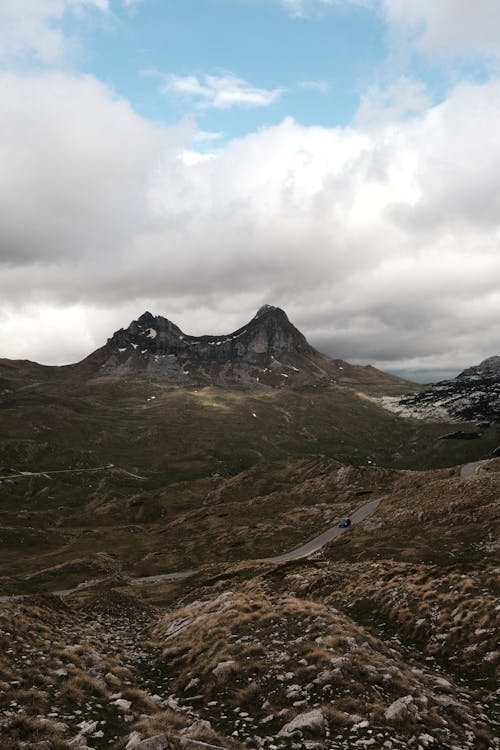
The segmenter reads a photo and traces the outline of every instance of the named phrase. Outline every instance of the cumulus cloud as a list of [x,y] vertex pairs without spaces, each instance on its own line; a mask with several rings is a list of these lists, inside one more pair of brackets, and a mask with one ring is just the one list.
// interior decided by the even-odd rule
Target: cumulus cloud
[[[283,306],[314,344],[331,355],[382,364],[391,370],[428,369],[432,360],[441,369],[461,366],[497,352],[500,261],[500,176],[496,167],[500,159],[500,82],[460,85],[438,106],[420,104],[403,120],[397,107],[375,126],[362,120],[347,128],[305,127],[291,119],[221,146],[207,158],[197,158],[195,133],[152,126],[96,79],[59,74],[0,75],[1,170],[0,177],[0,347],[3,356],[26,356],[59,363],[83,356],[145,309],[170,316],[190,333],[225,332],[242,324],[264,301]],[[49,345],[45,321],[61,320]],[[62,335],[67,320],[72,334]],[[10,336],[16,325],[22,336]]]
[[194,75],[182,76],[172,74],[166,75],[162,88],[163,93],[171,93],[194,101],[198,107],[226,110],[236,107],[257,107],[268,106],[276,101],[284,92],[283,88],[268,89],[255,87],[230,72],[221,76],[205,75],[200,78]]
[[[63,29],[63,22],[68,15],[82,16],[92,10],[108,14],[112,8],[111,0],[0,0],[0,62],[4,63],[27,59],[31,59],[46,64],[58,63],[66,57],[71,48],[72,40],[67,37]],[[143,0],[118,0],[126,7],[132,8]]]

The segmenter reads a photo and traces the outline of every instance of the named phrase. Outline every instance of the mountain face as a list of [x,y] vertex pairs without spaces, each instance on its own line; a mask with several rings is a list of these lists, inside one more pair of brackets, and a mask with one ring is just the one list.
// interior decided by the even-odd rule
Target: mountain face
[[227,335],[192,336],[184,333],[176,324],[165,318],[146,312],[126,328],[115,332],[103,347],[75,367],[90,377],[146,378],[184,385],[200,384],[257,388],[264,386],[275,387],[313,383],[361,383],[382,380],[388,384],[390,392],[405,390],[402,381],[392,376],[383,374],[371,367],[353,366],[341,360],[330,359],[313,348],[280,308],[264,304],[248,324]]
[[500,356],[494,356],[485,360],[478,365],[466,369],[453,379],[442,381],[419,393],[410,394],[399,398],[384,398],[384,405],[392,411],[405,415],[423,419],[486,422],[500,422]]
[[117,349],[127,348],[140,349],[142,353],[155,356],[174,356],[200,362],[224,362],[242,360],[252,363],[261,363],[265,357],[287,354],[294,355],[310,355],[316,353],[304,337],[289,321],[284,311],[278,308],[267,305],[259,310],[256,315],[247,325],[228,335],[195,337],[184,334],[179,327],[165,318],[146,312],[136,321],[132,322],[127,329],[116,332],[108,342],[109,347]]

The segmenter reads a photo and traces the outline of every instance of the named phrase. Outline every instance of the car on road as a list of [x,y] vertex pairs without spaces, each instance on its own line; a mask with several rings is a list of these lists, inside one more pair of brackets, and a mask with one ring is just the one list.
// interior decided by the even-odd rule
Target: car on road
[[338,527],[343,528],[347,528],[351,526],[351,519],[349,518],[343,518],[339,520]]

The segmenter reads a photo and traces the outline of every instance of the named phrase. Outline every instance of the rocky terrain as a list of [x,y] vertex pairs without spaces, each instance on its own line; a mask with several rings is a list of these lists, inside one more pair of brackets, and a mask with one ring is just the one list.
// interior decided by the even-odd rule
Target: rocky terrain
[[[467,477],[458,467],[434,472],[408,472],[307,465],[303,491],[322,500],[336,486],[344,501],[370,488],[384,494],[378,511],[313,557],[281,565],[258,560],[207,567],[188,579],[131,586],[112,570],[104,582],[61,599],[48,596],[0,604],[0,734],[4,749],[68,750],[72,748],[162,750],[185,748],[296,748],[422,748],[495,750],[500,747],[498,678],[500,669],[499,538],[500,461],[489,461]],[[217,507],[240,483],[245,492],[286,492],[286,479],[271,487],[254,471],[231,481],[210,497]],[[298,465],[287,481],[297,482]]]
[[466,369],[453,379],[439,382],[420,392],[408,394],[402,397],[388,397],[383,399],[384,405],[395,413],[419,419],[464,422],[491,422],[498,423],[500,419],[500,357],[494,356],[485,360],[478,365]]

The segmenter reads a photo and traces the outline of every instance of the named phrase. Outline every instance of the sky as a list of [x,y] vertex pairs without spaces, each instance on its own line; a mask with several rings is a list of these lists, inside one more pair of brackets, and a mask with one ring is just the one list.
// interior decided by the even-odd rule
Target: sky
[[0,356],[60,365],[80,360],[146,310],[168,317],[189,334],[226,333],[243,325],[264,302],[282,307],[314,346],[327,354],[426,381],[451,376],[500,350],[500,2],[494,0],[260,0],[0,0]]

